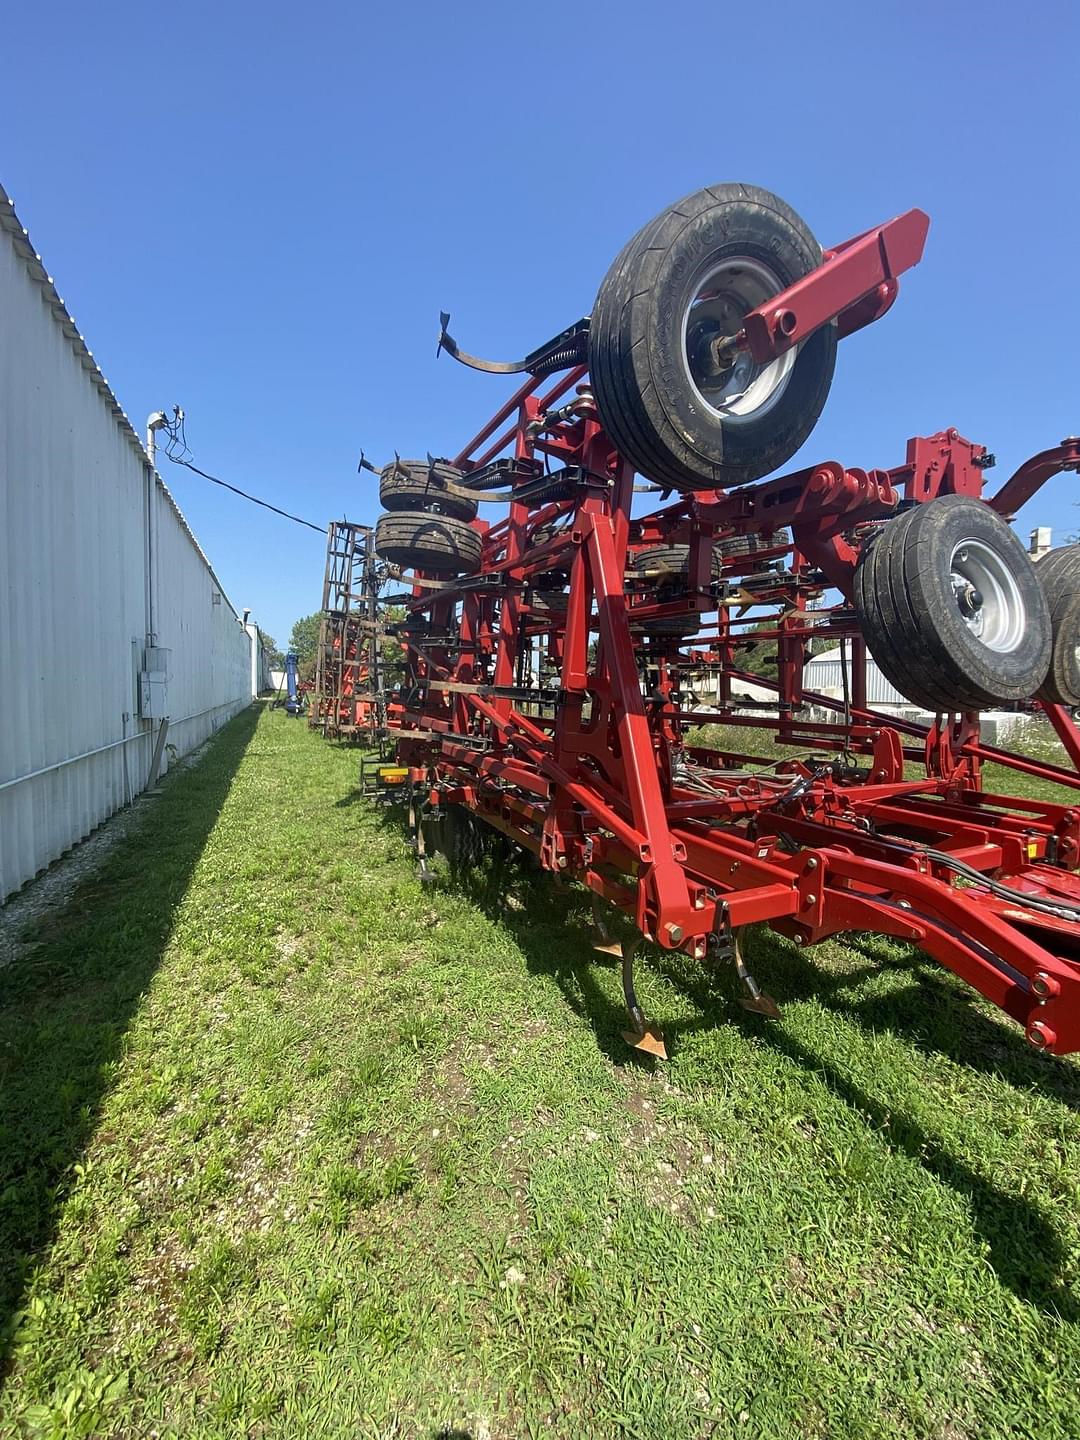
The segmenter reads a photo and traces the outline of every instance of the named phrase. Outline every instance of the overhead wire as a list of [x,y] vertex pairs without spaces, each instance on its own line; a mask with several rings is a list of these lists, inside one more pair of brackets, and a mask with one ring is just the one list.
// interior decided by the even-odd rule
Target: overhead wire
[[162,452],[170,462],[183,467],[246,500],[297,524],[311,529],[322,535],[326,535],[326,527],[307,520],[284,510],[241,489],[193,464],[191,457],[193,453],[187,445],[183,411],[174,406],[173,418],[162,427],[166,437]]

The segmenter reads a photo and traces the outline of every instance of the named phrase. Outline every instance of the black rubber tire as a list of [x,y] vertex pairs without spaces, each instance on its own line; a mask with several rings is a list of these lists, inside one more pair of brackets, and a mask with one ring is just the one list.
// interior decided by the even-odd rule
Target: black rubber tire
[[[638,576],[653,571],[664,572],[657,580],[658,585],[679,584],[685,588],[689,573],[689,545],[656,546],[637,552],[630,561],[629,573]],[[721,552],[718,544],[713,548],[711,569],[713,578],[718,578],[721,572]]]
[[667,584],[686,579],[688,572],[689,546],[656,546],[636,552],[628,560],[626,576],[636,577],[655,572],[660,572],[651,576],[657,584]]
[[531,589],[526,596],[526,600],[532,611],[538,615],[545,614],[565,614],[568,606],[569,595],[567,591],[550,588],[540,589]]
[[812,334],[800,348],[784,392],[761,417],[732,424],[702,402],[687,377],[681,317],[703,274],[725,258],[745,257],[767,265],[785,287],[821,265],[822,250],[803,221],[788,205],[766,190],[743,184],[721,184],[695,192],[659,215],[634,236],[614,262],[601,285],[590,321],[589,360],[591,382],[604,428],[622,455],[645,477],[663,486],[687,490],[732,486],[755,480],[784,464],[805,441],[819,418],[831,385],[837,343],[834,323]]
[[[1012,529],[988,506],[973,498],[950,495],[917,506],[883,527],[864,546],[855,574],[854,599],[867,644],[884,677],[911,701],[932,712],[973,710],[1030,698],[1044,681],[1051,655],[1051,616],[1031,562]],[[962,616],[950,581],[953,551],[965,541],[977,541],[993,551],[1013,576],[1024,610],[1024,642],[1008,653],[991,650],[973,633]]]
[[718,551],[724,559],[728,560],[745,555],[753,555],[759,551],[772,549],[791,543],[791,534],[786,528],[763,535],[755,533],[731,536],[716,542]]
[[1049,606],[1053,638],[1051,662],[1045,681],[1037,693],[1039,699],[1072,707],[1080,706],[1080,577],[1080,545],[1070,545],[1053,550],[1035,564],[1035,571]]
[[436,574],[464,574],[474,572],[479,564],[482,546],[481,536],[463,522],[448,516],[408,513],[389,513],[380,517],[375,529],[375,551],[382,559],[407,569],[415,569]]
[[[540,588],[558,588],[566,583],[570,575],[573,558],[572,554],[566,556],[553,566],[553,570],[532,576],[532,584]],[[566,527],[553,524],[546,524],[534,530],[528,538],[526,549],[535,549],[549,542],[557,533],[564,532]]]
[[425,835],[431,846],[445,856],[452,874],[457,878],[475,882],[477,869],[488,859],[503,864],[520,853],[517,847],[499,832],[463,805],[449,804],[440,807],[438,818],[430,817],[426,820]]
[[436,461],[430,467],[426,460],[398,460],[384,467],[380,473],[380,501],[386,511],[422,511],[440,514],[468,522],[477,516],[477,501],[459,493],[456,488],[465,477],[462,470],[444,461]]
[[914,512],[907,512],[896,520],[878,528],[866,542],[855,575],[855,602],[870,653],[885,677],[912,703],[932,713],[942,710],[979,708],[971,700],[959,704],[942,698],[940,676],[924,663],[924,653],[918,649],[905,648],[900,610],[895,600],[887,555],[894,543],[902,556],[904,528]]
[[[637,553],[630,562],[628,573],[633,577],[657,571],[663,572],[651,578],[655,589],[654,601],[661,604],[686,595],[689,576],[689,545],[674,545],[652,547]],[[633,628],[647,634],[668,635],[680,635],[695,632],[700,626],[702,617],[698,613],[651,618],[637,622],[631,608],[630,619]],[[718,547],[714,546],[711,559],[712,579],[718,578],[721,572],[721,555]]]

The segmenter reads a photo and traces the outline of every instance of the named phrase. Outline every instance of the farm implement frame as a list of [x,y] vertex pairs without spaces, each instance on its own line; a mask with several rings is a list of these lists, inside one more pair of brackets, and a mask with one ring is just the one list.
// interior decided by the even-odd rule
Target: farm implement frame
[[[1071,715],[1080,566],[1071,546],[1033,568],[1006,522],[1053,475],[1080,467],[1080,442],[1073,437],[1034,456],[989,498],[984,494],[993,456],[952,429],[910,440],[902,464],[866,469],[830,460],[777,474],[812,427],[828,389],[837,341],[882,317],[897,298],[900,275],[920,260],[929,222],[915,210],[822,254],[788,207],[750,186],[702,190],[645,227],[611,268],[591,315],[521,361],[504,365],[465,354],[442,322],[441,347],[474,369],[527,373],[518,389],[452,460],[394,461],[379,473],[385,513],[373,536],[379,571],[357,622],[404,647],[398,683],[389,689],[370,653],[349,725],[395,747],[394,784],[405,776],[421,855],[425,833],[450,850],[464,827],[481,825],[532,853],[543,868],[580,882],[596,897],[599,946],[621,950],[631,1044],[663,1054],[663,1039],[642,1013],[633,984],[634,943],[612,944],[601,901],[625,913],[640,937],[708,964],[732,963],[748,1007],[776,1013],[742,959],[743,927],[764,922],[802,946],[844,931],[878,932],[920,947],[1016,1020],[1033,1046],[1060,1055],[1080,1047],[1080,805],[990,792],[983,783],[987,762],[1080,791],[1080,737]],[[1018,703],[1042,707],[1069,760],[1053,765],[982,741],[979,710]],[[694,732],[710,723],[769,732],[791,757],[769,763],[747,751],[711,748]],[[866,702],[866,651],[929,718],[927,724],[879,712]],[[846,679],[842,699],[806,690],[803,667],[812,641],[838,646]],[[750,674],[746,660],[760,647],[775,648],[776,675]],[[716,678],[716,705],[705,711],[693,692],[703,676]],[[507,508],[493,523],[477,517],[489,503]]]

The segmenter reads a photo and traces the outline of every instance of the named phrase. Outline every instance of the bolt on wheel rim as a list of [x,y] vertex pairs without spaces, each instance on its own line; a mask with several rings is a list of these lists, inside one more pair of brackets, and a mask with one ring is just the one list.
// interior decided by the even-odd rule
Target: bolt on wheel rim
[[747,350],[736,350],[729,360],[716,356],[715,343],[739,333],[746,315],[785,287],[769,266],[742,256],[726,260],[706,272],[693,287],[682,317],[682,357],[687,378],[695,395],[706,409],[734,426],[761,417],[775,405],[787,387],[799,347],[794,347],[774,361],[759,366]]
[[982,645],[996,653],[1005,654],[1016,650],[1024,638],[1027,618],[1026,607],[1015,577],[1008,563],[995,550],[978,540],[967,539],[954,546],[950,559],[950,580],[957,607],[966,626]]

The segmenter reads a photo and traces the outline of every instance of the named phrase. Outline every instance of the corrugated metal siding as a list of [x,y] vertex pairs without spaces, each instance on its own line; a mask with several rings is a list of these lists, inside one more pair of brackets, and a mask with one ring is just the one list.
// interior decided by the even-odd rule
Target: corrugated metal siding
[[247,624],[247,631],[252,644],[251,661],[251,683],[253,695],[263,694],[274,688],[267,652],[263,648],[256,621],[252,620]]
[[[844,682],[840,650],[836,648],[814,657],[805,664],[803,674],[803,682],[806,689],[825,694],[834,699],[842,699]],[[907,705],[911,703],[893,686],[888,682],[872,658],[868,656],[866,663],[866,691],[867,703],[873,706],[888,705]],[[851,656],[849,652],[847,659],[847,671],[851,674]]]
[[[79,840],[144,786],[151,758],[152,724],[138,720],[136,676],[148,627],[148,467],[137,438],[103,380],[0,189],[0,779],[0,900]],[[155,624],[159,644],[170,648],[169,709],[176,719],[167,738],[182,755],[250,700],[250,645],[227,598],[212,602],[221,588],[162,482],[155,476],[151,495],[155,540]]]
[[180,755],[195,747],[251,699],[249,639],[212,573],[201,560],[165,491],[156,489],[157,521],[154,532],[156,589],[154,622],[158,645],[169,648],[168,704],[171,718],[168,739]]

